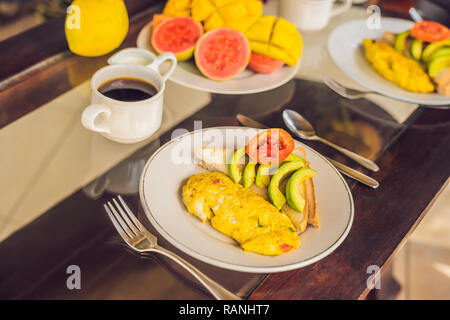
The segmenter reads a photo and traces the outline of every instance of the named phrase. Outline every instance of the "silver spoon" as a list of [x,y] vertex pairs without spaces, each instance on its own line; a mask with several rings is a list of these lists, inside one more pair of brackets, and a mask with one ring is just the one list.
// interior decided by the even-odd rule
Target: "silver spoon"
[[286,125],[290,130],[302,139],[319,141],[326,144],[331,147],[339,151],[355,161],[361,165],[375,172],[379,170],[379,167],[372,161],[353,152],[339,146],[327,140],[316,135],[315,130],[311,124],[297,112],[293,110],[288,109],[283,111],[283,118]]

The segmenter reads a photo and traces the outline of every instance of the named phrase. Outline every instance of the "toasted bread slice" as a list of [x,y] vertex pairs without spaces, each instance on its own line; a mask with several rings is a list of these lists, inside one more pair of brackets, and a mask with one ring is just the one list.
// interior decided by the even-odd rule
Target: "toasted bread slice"
[[[314,185],[311,178],[304,182],[301,190],[305,199],[305,207],[302,213],[295,210],[286,204],[282,207],[281,211],[287,214],[300,233],[305,231],[308,224],[309,223],[315,227],[319,226],[314,188]],[[210,147],[203,147],[195,150],[195,154],[201,161],[200,166],[210,171],[219,171],[228,175],[228,162],[234,151],[233,149]],[[253,185],[249,187],[265,199],[268,200],[267,189]],[[297,148],[292,152],[306,159],[306,153],[304,148]],[[279,187],[285,188],[286,182]],[[241,165],[241,171],[245,165]]]
[[445,96],[450,96],[450,68],[443,68],[439,73],[434,79],[437,85],[438,92]]
[[209,171],[219,171],[227,175],[228,175],[228,162],[234,151],[235,150],[227,148],[206,147],[196,148],[194,151],[195,156],[201,161],[199,165]]

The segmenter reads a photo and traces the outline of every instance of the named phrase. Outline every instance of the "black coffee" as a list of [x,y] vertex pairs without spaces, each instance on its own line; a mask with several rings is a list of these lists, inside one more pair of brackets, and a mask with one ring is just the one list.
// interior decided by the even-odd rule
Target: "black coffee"
[[155,86],[149,83],[139,79],[127,78],[120,78],[111,80],[101,85],[98,89],[99,92],[108,97],[115,100],[127,102],[139,101],[148,99],[155,95],[158,91]]

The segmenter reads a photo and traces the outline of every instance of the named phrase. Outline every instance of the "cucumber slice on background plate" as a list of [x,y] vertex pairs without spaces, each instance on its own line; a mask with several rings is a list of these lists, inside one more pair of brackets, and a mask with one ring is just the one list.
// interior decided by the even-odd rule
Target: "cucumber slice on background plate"
[[422,56],[423,47],[423,43],[422,41],[418,39],[414,39],[411,45],[410,52],[412,57],[417,60],[420,60]]
[[431,61],[428,67],[428,73],[431,78],[433,78],[437,76],[442,69],[450,67],[450,55],[448,56],[440,57],[435,59]]
[[405,51],[406,47],[406,41],[411,32],[410,30],[407,30],[397,35],[394,42],[394,47],[398,52],[402,53]]
[[450,46],[448,47],[443,47],[437,50],[430,56],[429,60],[430,62],[437,58],[440,58],[446,56],[450,56]]
[[423,61],[428,64],[431,60],[430,59],[433,53],[434,53],[439,49],[443,47],[450,46],[450,39],[441,41],[437,42],[434,42],[427,45],[423,51],[422,58]]

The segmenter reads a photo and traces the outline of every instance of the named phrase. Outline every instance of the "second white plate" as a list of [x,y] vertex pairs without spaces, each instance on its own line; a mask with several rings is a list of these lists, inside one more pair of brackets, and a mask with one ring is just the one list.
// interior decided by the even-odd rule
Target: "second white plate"
[[328,50],[331,57],[344,73],[357,82],[371,90],[396,99],[423,105],[450,105],[450,97],[434,93],[427,94],[410,92],[385,79],[374,70],[364,56],[362,45],[363,38],[380,39],[384,31],[399,33],[412,27],[413,22],[406,20],[394,18],[382,18],[380,23],[381,29],[368,29],[366,19],[352,21],[339,26],[331,33],[328,39]]
[[[296,65],[291,67],[285,66],[273,74],[264,74],[256,73],[248,69],[244,70],[240,75],[233,79],[225,81],[217,81],[211,80],[203,76],[197,68],[193,60],[191,60],[179,63],[170,78],[171,81],[190,88],[212,93],[227,94],[248,94],[262,92],[276,88],[284,84],[293,78],[296,74],[300,66],[301,58]],[[152,47],[150,42],[153,22],[149,22],[140,32],[137,39],[137,47],[145,49],[157,54]]]

